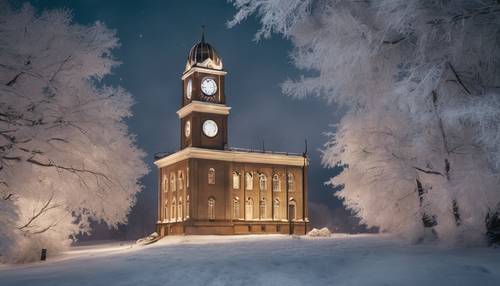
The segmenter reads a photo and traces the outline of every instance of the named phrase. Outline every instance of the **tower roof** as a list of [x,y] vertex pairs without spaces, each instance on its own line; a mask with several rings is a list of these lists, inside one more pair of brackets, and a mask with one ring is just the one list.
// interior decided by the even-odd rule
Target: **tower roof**
[[197,66],[212,69],[218,70],[222,70],[223,68],[222,60],[219,56],[214,48],[210,44],[205,41],[204,30],[202,33],[201,40],[192,47],[189,53],[185,71],[187,71],[193,67]]

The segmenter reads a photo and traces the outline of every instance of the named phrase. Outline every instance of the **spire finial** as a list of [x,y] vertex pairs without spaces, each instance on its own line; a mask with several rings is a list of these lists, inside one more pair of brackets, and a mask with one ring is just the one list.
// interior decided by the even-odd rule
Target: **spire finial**
[[205,43],[205,25],[203,25],[201,26],[202,30],[201,42],[204,43]]

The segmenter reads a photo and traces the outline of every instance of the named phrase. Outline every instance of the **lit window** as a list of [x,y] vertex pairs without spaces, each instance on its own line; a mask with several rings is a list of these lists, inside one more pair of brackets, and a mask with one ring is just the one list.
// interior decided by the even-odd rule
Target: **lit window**
[[164,219],[168,219],[169,209],[168,205],[168,201],[165,201],[164,210]]
[[289,173],[288,176],[288,191],[293,192],[295,191],[295,182],[294,175],[291,173]]
[[250,197],[246,200],[245,205],[245,219],[249,220],[253,219],[253,201]]
[[167,175],[163,175],[162,186],[163,192],[167,192],[168,190],[168,177]]
[[239,189],[240,187],[240,176],[238,172],[237,171],[233,171],[233,189]]
[[208,184],[215,184],[215,169],[213,168],[209,168],[208,173]]
[[181,190],[183,189],[184,183],[184,173],[182,171],[178,171],[178,189]]
[[260,191],[262,191],[266,190],[267,186],[267,178],[265,174],[259,174],[259,187]]
[[252,190],[253,188],[253,174],[249,172],[245,173],[245,189],[248,190]]
[[273,176],[272,183],[272,188],[274,192],[279,192],[280,190],[280,183],[279,176],[278,174],[274,174]]
[[186,170],[186,186],[189,187],[189,167],[187,167]]
[[267,210],[266,206],[266,202],[265,198],[262,198],[260,201],[259,208],[260,206],[260,219],[265,219],[267,217],[266,214],[266,210]]
[[186,202],[186,218],[189,218],[190,216],[190,199],[189,195],[187,195]]
[[182,221],[183,217],[183,203],[182,199],[179,199],[178,206],[178,214],[177,212],[178,221]]
[[215,219],[215,198],[211,197],[208,200],[208,218],[211,219]]
[[240,201],[238,197],[235,197],[233,200],[233,218],[237,218],[236,219],[240,217]]
[[175,173],[171,173],[170,176],[170,188],[172,192],[175,192],[176,190],[176,178]]
[[171,210],[170,218],[171,220],[175,220],[176,216],[176,204],[175,197],[172,201]]
[[280,200],[277,198],[275,198],[273,204],[273,219],[276,220],[280,219],[280,213],[279,215],[280,209]]

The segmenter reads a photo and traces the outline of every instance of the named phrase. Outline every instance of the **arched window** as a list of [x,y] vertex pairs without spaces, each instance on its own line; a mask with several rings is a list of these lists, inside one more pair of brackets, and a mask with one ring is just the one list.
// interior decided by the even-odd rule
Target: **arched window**
[[296,218],[296,203],[294,199],[292,197],[289,201],[289,207],[288,211],[289,215],[288,214],[289,220],[294,221]]
[[188,189],[189,185],[189,167],[187,167],[186,170],[186,186]]
[[168,218],[169,210],[168,201],[169,200],[165,201],[164,210],[164,219],[167,220]]
[[273,202],[273,219],[276,220],[280,219],[280,200],[277,198],[275,198]]
[[240,175],[237,171],[233,171],[232,175],[233,177],[233,189],[239,189],[240,187]]
[[238,219],[240,216],[240,199],[237,197],[236,196],[233,200],[233,218]]
[[181,190],[182,190],[184,186],[184,173],[182,171],[178,171],[178,183],[177,181],[178,189]]
[[293,192],[295,191],[295,182],[294,175],[292,173],[288,173],[288,191]]
[[175,173],[172,172],[170,175],[170,190],[173,192],[177,191],[176,190],[176,178]]
[[250,197],[246,200],[245,205],[245,219],[249,220],[253,219],[253,201]]
[[168,190],[168,177],[167,175],[163,175],[162,182],[162,186],[163,192],[167,192]]
[[259,173],[259,190],[261,191],[265,191],[267,187],[267,177],[266,175],[261,173],[260,175]]
[[274,192],[279,192],[280,190],[280,186],[281,188],[280,183],[279,176],[278,174],[274,174],[273,176],[272,183],[272,188]]
[[183,198],[179,199],[178,204],[178,208],[177,215],[178,221],[182,221],[183,219],[183,203],[182,199]]
[[176,204],[175,197],[172,201],[171,209],[170,220],[174,221],[176,217]]
[[208,200],[208,218],[211,219],[215,219],[215,198],[211,197]]
[[259,207],[260,211],[260,219],[265,219],[267,217],[266,213],[267,209],[266,206],[266,202],[265,198],[262,198],[260,201]]
[[208,173],[208,184],[215,184],[215,169],[213,168],[209,168]]
[[245,175],[245,189],[248,190],[252,190],[253,188],[253,174],[250,172],[246,172]]
[[186,218],[189,218],[190,216],[190,199],[189,195],[187,195],[186,200]]

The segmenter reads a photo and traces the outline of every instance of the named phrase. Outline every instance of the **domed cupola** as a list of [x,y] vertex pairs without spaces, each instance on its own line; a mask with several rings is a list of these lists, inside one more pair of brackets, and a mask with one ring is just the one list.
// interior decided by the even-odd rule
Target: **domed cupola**
[[209,43],[205,42],[204,32],[202,32],[202,36],[201,41],[196,44],[191,48],[186,65],[185,72],[194,67],[200,67],[217,70],[222,70],[223,68],[222,60],[219,56],[215,50]]

